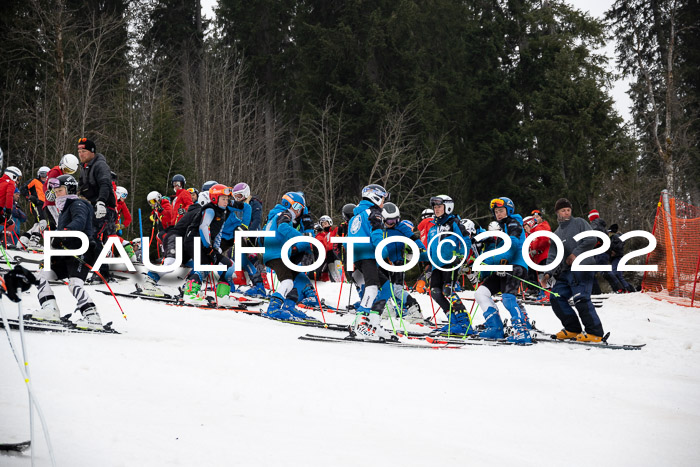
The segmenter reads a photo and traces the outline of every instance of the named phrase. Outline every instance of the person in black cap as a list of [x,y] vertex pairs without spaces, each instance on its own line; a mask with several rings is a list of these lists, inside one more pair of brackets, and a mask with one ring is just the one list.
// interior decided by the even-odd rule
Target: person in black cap
[[[604,335],[602,324],[591,300],[591,294],[595,273],[591,271],[572,271],[571,266],[578,255],[595,248],[596,238],[590,235],[576,242],[573,237],[582,232],[589,231],[591,227],[586,220],[576,217],[572,217],[572,206],[568,199],[562,198],[556,202],[554,210],[556,214],[559,225],[555,233],[562,241],[564,249],[563,261],[552,270],[545,273],[542,282],[544,288],[551,277],[555,278],[556,282],[552,289],[550,302],[555,313],[562,323],[564,329],[555,335],[558,340],[572,339],[588,342],[601,342]],[[557,246],[555,242],[551,242],[547,264],[552,264],[557,255]],[[587,265],[595,264],[595,260],[590,257],[580,263]],[[568,304],[572,297],[576,311]],[[581,322],[585,328],[585,334],[582,329]]]
[[[116,234],[116,198],[112,184],[112,173],[104,155],[97,153],[95,143],[87,138],[79,138],[78,143],[78,154],[81,164],[81,169],[79,185],[79,194],[88,200],[92,205],[94,209],[93,227],[94,237],[100,244],[104,244],[109,236]],[[108,278],[109,271],[108,264],[99,269],[104,277]]]

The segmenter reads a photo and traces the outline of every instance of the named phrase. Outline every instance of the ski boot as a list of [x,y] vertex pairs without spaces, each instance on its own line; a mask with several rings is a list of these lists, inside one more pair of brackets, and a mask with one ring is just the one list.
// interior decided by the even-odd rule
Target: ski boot
[[135,285],[137,292],[143,295],[155,297],[163,297],[166,295],[164,293],[157,285],[156,279],[152,278],[151,273],[143,273],[144,279],[142,284],[136,283]]
[[301,310],[297,308],[295,300],[294,300],[288,298],[284,300],[282,309],[290,314],[292,317],[291,319],[295,321],[300,321],[313,320]]
[[302,305],[310,307],[317,307],[321,306],[318,300],[313,286],[307,285],[302,291],[302,296],[300,302]]
[[531,336],[527,328],[524,320],[513,319],[512,324],[513,334],[507,337],[507,341],[517,344],[528,344],[532,343]]
[[103,331],[104,329],[99,313],[98,313],[94,304],[89,304],[82,310],[82,318],[75,323],[76,328],[80,329],[87,330]]
[[37,310],[31,314],[31,319],[38,321],[42,321],[56,323],[60,323],[61,321],[60,312],[56,301],[54,295],[49,297],[45,297],[41,302],[41,308]]
[[263,316],[270,319],[279,320],[293,320],[293,317],[289,311],[283,309],[284,302],[284,298],[278,293],[276,292],[270,296],[270,302],[265,312],[262,313],[262,317]]
[[495,308],[488,308],[484,314],[486,320],[484,324],[485,329],[478,334],[479,338],[490,339],[504,339],[504,332],[503,323],[498,312]]
[[449,323],[441,328],[440,332],[444,334],[446,333],[464,335],[464,334],[473,335],[478,334],[470,323],[469,314],[464,310],[448,312],[448,317]]
[[261,281],[260,283],[254,284],[251,288],[244,292],[245,296],[261,298],[267,298],[267,294],[263,284]]
[[581,333],[568,331],[565,329],[563,329],[553,336],[554,339],[561,340],[576,340],[578,335]]
[[604,339],[600,336],[596,336],[591,334],[583,333],[579,333],[576,337],[576,341],[581,342],[601,343]]
[[219,299],[220,298],[228,297],[231,292],[231,287],[229,283],[227,282],[218,282],[216,288],[216,295]]

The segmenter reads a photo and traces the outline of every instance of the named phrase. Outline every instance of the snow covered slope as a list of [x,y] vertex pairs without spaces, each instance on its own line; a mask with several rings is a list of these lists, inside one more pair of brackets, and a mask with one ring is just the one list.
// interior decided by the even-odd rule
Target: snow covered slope
[[[333,333],[230,312],[184,308],[138,299],[120,298],[129,320],[124,321],[112,297],[91,292],[105,321],[112,321],[122,335],[26,333],[33,384],[47,419],[58,466],[345,466],[368,465],[553,465],[698,465],[700,458],[700,343],[700,312],[656,301],[641,294],[612,295],[598,311],[611,342],[648,343],[641,351],[615,351],[542,344],[526,347],[502,346],[470,346],[454,350],[411,349],[387,346],[299,341],[303,333]],[[0,343],[0,442],[22,441],[29,437],[27,392],[6,340]],[[549,307],[527,306],[530,316],[540,328],[555,332],[561,328]],[[0,454],[1,466],[29,466],[29,452],[19,455]],[[38,427],[34,436],[39,465],[49,465],[47,449]],[[338,300],[339,284],[319,284],[320,295],[334,305]],[[66,286],[54,288],[65,313],[75,304]],[[36,290],[25,294],[24,307],[37,307]],[[17,306],[3,298],[5,313],[17,317]],[[418,297],[426,315],[432,314],[428,296]],[[118,291],[132,291],[134,286],[124,283],[113,286]],[[341,301],[347,303],[345,284]]]

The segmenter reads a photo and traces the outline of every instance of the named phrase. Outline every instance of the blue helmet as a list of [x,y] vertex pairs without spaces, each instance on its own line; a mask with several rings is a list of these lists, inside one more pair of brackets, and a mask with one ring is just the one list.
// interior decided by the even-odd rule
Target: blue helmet
[[498,197],[500,198],[495,198],[491,200],[490,204],[490,208],[493,216],[495,217],[495,207],[505,207],[507,212],[507,216],[512,216],[515,211],[515,207],[513,202],[510,198],[504,197]]
[[286,208],[290,208],[296,210],[302,210],[306,207],[305,202],[304,196],[299,192],[289,192],[282,196],[281,204]]
[[201,189],[200,192],[208,192],[209,189],[213,186],[217,184],[218,184],[218,182],[211,180],[209,181],[208,181],[203,184]]
[[172,184],[177,183],[179,183],[180,188],[184,188],[186,183],[186,180],[184,176],[180,174],[177,174],[173,176],[172,180]]

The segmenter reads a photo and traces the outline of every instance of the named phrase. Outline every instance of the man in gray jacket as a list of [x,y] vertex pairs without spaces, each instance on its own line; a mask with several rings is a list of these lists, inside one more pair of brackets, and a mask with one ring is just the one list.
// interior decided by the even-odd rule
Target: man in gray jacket
[[[552,275],[556,280],[550,300],[553,310],[565,328],[556,335],[556,339],[575,339],[579,341],[600,342],[604,334],[601,321],[591,301],[591,293],[595,273],[591,271],[572,271],[571,266],[577,256],[594,248],[597,242],[596,237],[590,236],[577,242],[572,238],[582,232],[591,230],[591,226],[583,218],[572,218],[572,205],[567,199],[563,198],[557,201],[555,205],[555,211],[559,225],[555,233],[562,241],[564,248],[564,261],[543,276],[543,287]],[[557,247],[555,242],[551,242],[547,264],[553,263],[557,255]],[[581,262],[585,265],[596,265],[594,258],[590,257]],[[572,297],[576,311],[567,302]],[[585,333],[583,333],[581,322],[585,328]]]

